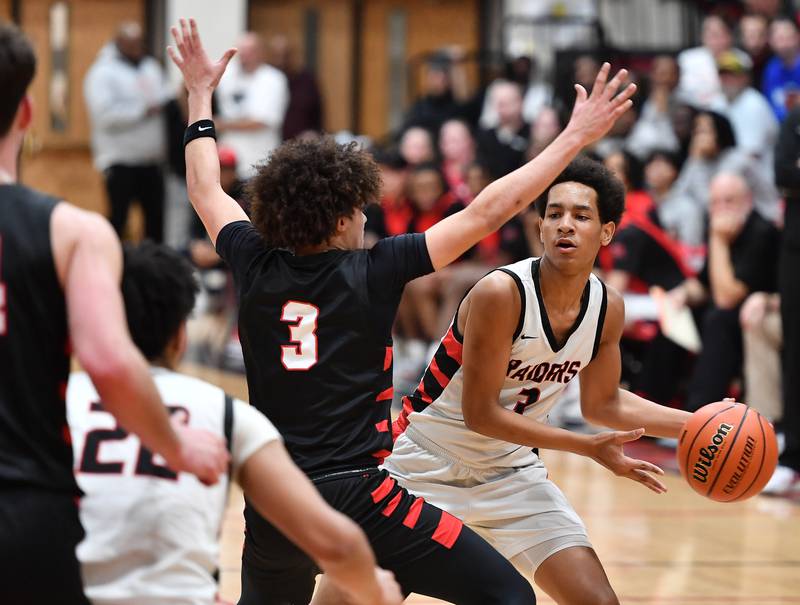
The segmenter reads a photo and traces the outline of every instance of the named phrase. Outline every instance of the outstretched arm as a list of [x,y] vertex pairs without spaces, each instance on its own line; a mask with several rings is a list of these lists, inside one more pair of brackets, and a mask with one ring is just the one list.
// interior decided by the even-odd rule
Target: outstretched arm
[[621,363],[619,344],[624,325],[624,303],[620,294],[612,288],[608,288],[608,304],[604,328],[596,357],[580,372],[581,400],[581,407],[584,416],[589,422],[619,430],[628,430],[632,428],[643,427],[647,435],[673,438],[678,437],[680,429],[690,414],[684,411],[671,408],[652,402],[620,388]]
[[[219,232],[227,223],[249,219],[236,201],[225,193],[220,184],[220,165],[215,141],[208,136],[192,140],[185,148],[187,190],[191,202],[206,229],[211,241],[215,244]],[[180,30],[172,26],[171,31],[177,47],[168,46],[168,53],[183,75],[188,94],[189,123],[212,118],[211,105],[212,94],[236,49],[230,48],[217,63],[212,63],[202,46],[195,21],[180,19]]]
[[[589,457],[618,475],[638,481],[657,493],[665,491],[664,485],[649,473],[663,473],[658,467],[647,462],[626,457],[623,451],[623,444],[639,438],[645,431],[636,428],[623,432],[607,432],[596,435],[585,435],[554,427],[500,405],[499,396],[508,372],[511,347],[519,316],[521,304],[518,291],[512,279],[506,274],[496,272],[480,280],[470,293],[459,311],[459,323],[463,319],[464,348],[462,369],[464,376],[462,407],[465,424],[473,431],[497,439],[525,446],[568,451]],[[535,405],[536,400],[531,400],[531,392],[520,385],[519,401],[521,406]]]
[[535,200],[580,151],[584,147],[605,135],[621,115],[631,107],[630,98],[637,88],[632,84],[616,95],[627,74],[626,70],[620,70],[611,81],[607,82],[610,66],[605,62],[598,75],[590,96],[581,85],[576,85],[577,98],[571,119],[564,131],[538,156],[520,168],[488,185],[467,208],[438,223],[426,232],[426,241],[433,266],[437,270],[451,263],[484,237],[495,231]]
[[117,419],[124,428],[137,434],[146,447],[162,455],[174,470],[192,472],[207,484],[214,484],[226,467],[228,458],[222,439],[206,432],[172,425],[150,374],[147,363],[130,338],[119,283],[122,267],[122,256],[119,242],[107,221],[97,214],[85,212],[62,202],[54,209],[51,219],[51,234],[55,262],[66,300],[71,341],[76,356],[91,378],[105,406]]
[[354,522],[328,505],[313,485],[294,464],[280,441],[273,441],[260,449],[247,460],[240,471],[239,480],[249,500],[259,512],[313,559],[333,582],[350,596],[353,604],[374,605],[400,604],[403,599],[398,586],[390,573],[377,568],[374,556],[364,533]]

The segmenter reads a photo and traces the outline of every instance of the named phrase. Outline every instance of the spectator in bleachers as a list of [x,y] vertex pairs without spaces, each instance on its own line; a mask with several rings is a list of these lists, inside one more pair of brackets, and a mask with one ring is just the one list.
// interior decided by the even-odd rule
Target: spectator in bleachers
[[529,126],[524,122],[522,114],[522,93],[518,84],[506,81],[496,82],[492,89],[491,101],[498,115],[498,123],[495,128],[480,130],[477,135],[478,155],[481,160],[488,168],[493,180],[499,178],[518,168],[524,163],[530,132]]
[[770,493],[777,494],[797,490],[800,485],[800,371],[800,269],[800,179],[800,107],[796,107],[788,115],[782,126],[775,154],[775,167],[776,183],[786,192],[786,206],[782,244],[780,249],[779,284],[783,350],[783,414],[781,429],[785,436],[785,448],[779,460],[779,465],[766,489]]
[[727,116],[733,128],[737,147],[759,161],[761,172],[769,181],[773,175],[774,149],[778,134],[778,122],[766,98],[757,90],[751,86],[751,77],[752,61],[745,52],[733,50],[721,54],[718,58],[718,70],[722,88],[721,93],[712,104],[713,109]]
[[688,158],[692,137],[695,118],[698,112],[698,109],[682,101],[678,101],[672,109],[670,116],[673,131],[678,142],[678,152],[682,163]]
[[487,88],[479,121],[480,128],[488,129],[496,127],[498,123],[498,118],[495,107],[491,104],[491,92],[495,83],[505,80],[518,84],[523,92],[523,103],[522,110],[523,118],[527,123],[532,123],[544,107],[553,104],[553,87],[546,82],[539,71],[537,62],[535,58],[526,56],[517,56],[506,63],[504,77],[495,78]]
[[684,50],[678,56],[680,71],[679,91],[685,100],[699,107],[707,107],[720,91],[720,83],[718,75],[716,61],[718,56],[726,51],[731,50],[733,42],[732,32],[727,22],[720,15],[712,14],[705,17],[702,24],[701,46]]
[[729,395],[732,381],[741,375],[743,357],[741,329],[739,323],[739,308],[749,294],[757,291],[774,292],[776,288],[776,271],[779,233],[773,225],[762,217],[754,207],[753,193],[744,177],[736,173],[722,172],[715,176],[710,187],[710,221],[707,264],[696,278],[691,278],[669,292],[672,303],[678,306],[687,304],[693,307],[703,306],[701,335],[703,348],[697,359],[688,393],[687,409],[693,411],[710,402],[718,401]]
[[542,151],[560,134],[564,127],[561,121],[558,111],[552,106],[547,105],[542,107],[531,124],[530,131],[530,140],[525,159],[529,161],[535,157]]
[[378,149],[372,152],[380,170],[382,183],[380,204],[370,204],[364,211],[367,217],[367,221],[365,229],[365,247],[370,248],[376,241],[385,237],[399,235],[407,232],[409,222],[412,215],[412,210],[406,195],[407,173],[408,165],[398,151]]
[[464,111],[463,105],[467,99],[466,76],[462,62],[463,53],[458,47],[436,52],[425,64],[425,71],[422,92],[406,113],[403,126],[403,131],[415,126],[420,127],[437,134],[444,122],[452,118],[461,117]]
[[290,41],[286,35],[279,34],[272,37],[269,41],[269,64],[278,69],[286,76],[288,86],[289,100],[283,121],[282,136],[283,140],[288,140],[308,132],[322,132],[323,107],[322,98],[316,78],[309,70],[298,68]]
[[769,45],[769,20],[763,14],[751,13],[743,16],[739,23],[739,34],[740,46],[750,57],[753,65],[751,82],[756,87],[760,87],[763,80],[763,75],[767,64],[773,55],[772,51]]
[[743,400],[774,424],[779,423],[782,417],[783,405],[781,388],[782,380],[781,366],[782,332],[780,313],[780,295],[776,293],[755,292],[748,297],[740,309],[740,320],[743,336],[744,366],[743,365],[745,395]]
[[165,129],[163,109],[171,94],[160,65],[154,58],[145,55],[142,29],[138,23],[128,22],[120,25],[114,40],[103,47],[84,80],[84,94],[92,129],[92,149],[96,168],[103,173],[110,205],[110,222],[119,235],[124,234],[130,203],[136,199],[141,205],[145,221],[145,237],[160,243],[164,236],[164,180],[161,167],[166,155]]
[[764,217],[772,221],[777,220],[780,208],[777,193],[774,186],[755,159],[736,147],[736,140],[732,125],[726,117],[713,111],[703,110],[695,115],[689,152],[689,156],[683,166],[678,180],[675,185],[675,194],[687,197],[704,211],[708,211],[709,199],[709,186],[714,176],[721,172],[729,172],[742,175],[746,179],[755,201],[755,206]]
[[399,151],[404,161],[411,166],[415,166],[422,163],[431,162],[435,161],[435,151],[433,138],[430,132],[424,128],[418,126],[411,127],[404,131],[401,137],[399,145]]
[[475,144],[470,128],[467,123],[459,119],[451,119],[444,123],[439,133],[439,149],[442,160],[442,170],[449,187],[459,199],[467,203],[473,199],[466,181],[466,170],[475,160],[476,149]]
[[625,143],[627,149],[633,153],[640,159],[645,159],[655,148],[677,151],[679,147],[679,142],[673,128],[671,115],[677,103],[676,92],[680,75],[677,59],[669,55],[660,55],[654,58],[650,73],[650,87],[649,94],[642,106],[639,117]]
[[783,121],[787,114],[797,103],[800,98],[800,35],[797,24],[790,18],[778,18],[770,25],[770,45],[776,56],[771,59],[765,67],[761,90],[769,101],[778,120]]
[[631,218],[648,212],[652,207],[652,202],[649,195],[643,189],[643,168],[641,163],[633,154],[620,148],[605,156],[603,163],[624,185],[626,194],[625,199],[625,212],[619,227],[624,226]]
[[263,44],[259,36],[249,31],[238,42],[238,53],[225,72],[217,88],[220,116],[215,121],[221,144],[234,148],[238,158],[238,175],[245,180],[254,174],[254,166],[281,144],[283,121],[289,101],[289,90],[286,76],[280,70],[264,63]]

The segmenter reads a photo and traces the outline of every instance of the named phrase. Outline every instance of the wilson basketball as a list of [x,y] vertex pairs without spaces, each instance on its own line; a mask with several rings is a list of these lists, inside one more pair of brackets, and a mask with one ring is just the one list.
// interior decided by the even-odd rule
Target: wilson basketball
[[744,404],[731,401],[723,401],[706,405],[693,414],[682,427],[677,453],[680,472],[694,490],[704,496],[720,502],[741,501],[758,494],[771,477],[777,463],[778,451],[776,439],[772,425],[755,410]]

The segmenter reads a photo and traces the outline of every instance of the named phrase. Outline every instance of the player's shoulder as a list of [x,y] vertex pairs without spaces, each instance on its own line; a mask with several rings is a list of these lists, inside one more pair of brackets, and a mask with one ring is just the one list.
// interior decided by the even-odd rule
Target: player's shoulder
[[624,324],[625,308],[623,295],[617,289],[603,282],[597,278],[605,289],[606,295],[606,308],[603,329],[603,340],[610,339],[614,339],[619,340]]
[[199,400],[215,402],[222,406],[225,395],[225,390],[200,378],[183,373],[161,368],[154,368],[152,372],[153,378],[163,397],[173,398],[177,396],[183,399]]

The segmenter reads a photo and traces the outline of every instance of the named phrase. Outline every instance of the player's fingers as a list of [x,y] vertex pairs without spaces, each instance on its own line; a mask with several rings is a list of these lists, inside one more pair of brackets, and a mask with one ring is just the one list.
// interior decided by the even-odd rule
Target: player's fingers
[[637,90],[637,85],[633,83],[629,83],[616,97],[613,97],[612,106],[618,105],[622,104],[633,96]]
[[615,441],[620,444],[630,442],[638,439],[645,434],[645,428],[638,428],[633,430],[627,431],[622,431],[616,432]]
[[202,44],[196,22],[194,18],[189,18],[189,25],[191,34],[191,38],[193,46],[198,50],[202,50]]
[[181,32],[186,48],[190,53],[193,49],[193,46],[188,26],[187,21],[183,18],[179,20]]
[[635,468],[648,472],[654,473],[658,475],[665,475],[664,471],[658,466],[647,461],[641,460],[635,460]]
[[185,56],[185,48],[183,39],[178,30],[176,26],[171,26],[170,30],[176,45],[181,54],[181,56]]
[[603,94],[610,69],[610,65],[608,62],[604,62],[597,74],[590,96],[593,97]]
[[170,57],[180,70],[183,66],[183,62],[179,55],[177,51],[174,46],[167,46],[167,51]]
[[223,55],[220,60],[219,63],[225,68],[230,61],[235,55],[239,50],[236,48],[229,48]]
[[606,86],[603,95],[606,100],[611,100],[619,89],[629,72],[625,69],[620,69],[617,73]]
[[616,120],[633,106],[633,102],[631,100],[627,100],[621,105],[615,109],[613,111],[611,115],[613,120]]
[[657,479],[642,470],[634,469],[628,477],[644,485],[656,493],[664,493],[667,491],[666,486]]
[[575,84],[574,87],[576,91],[576,99],[575,106],[587,100],[588,96],[587,92],[583,86],[579,84]]

